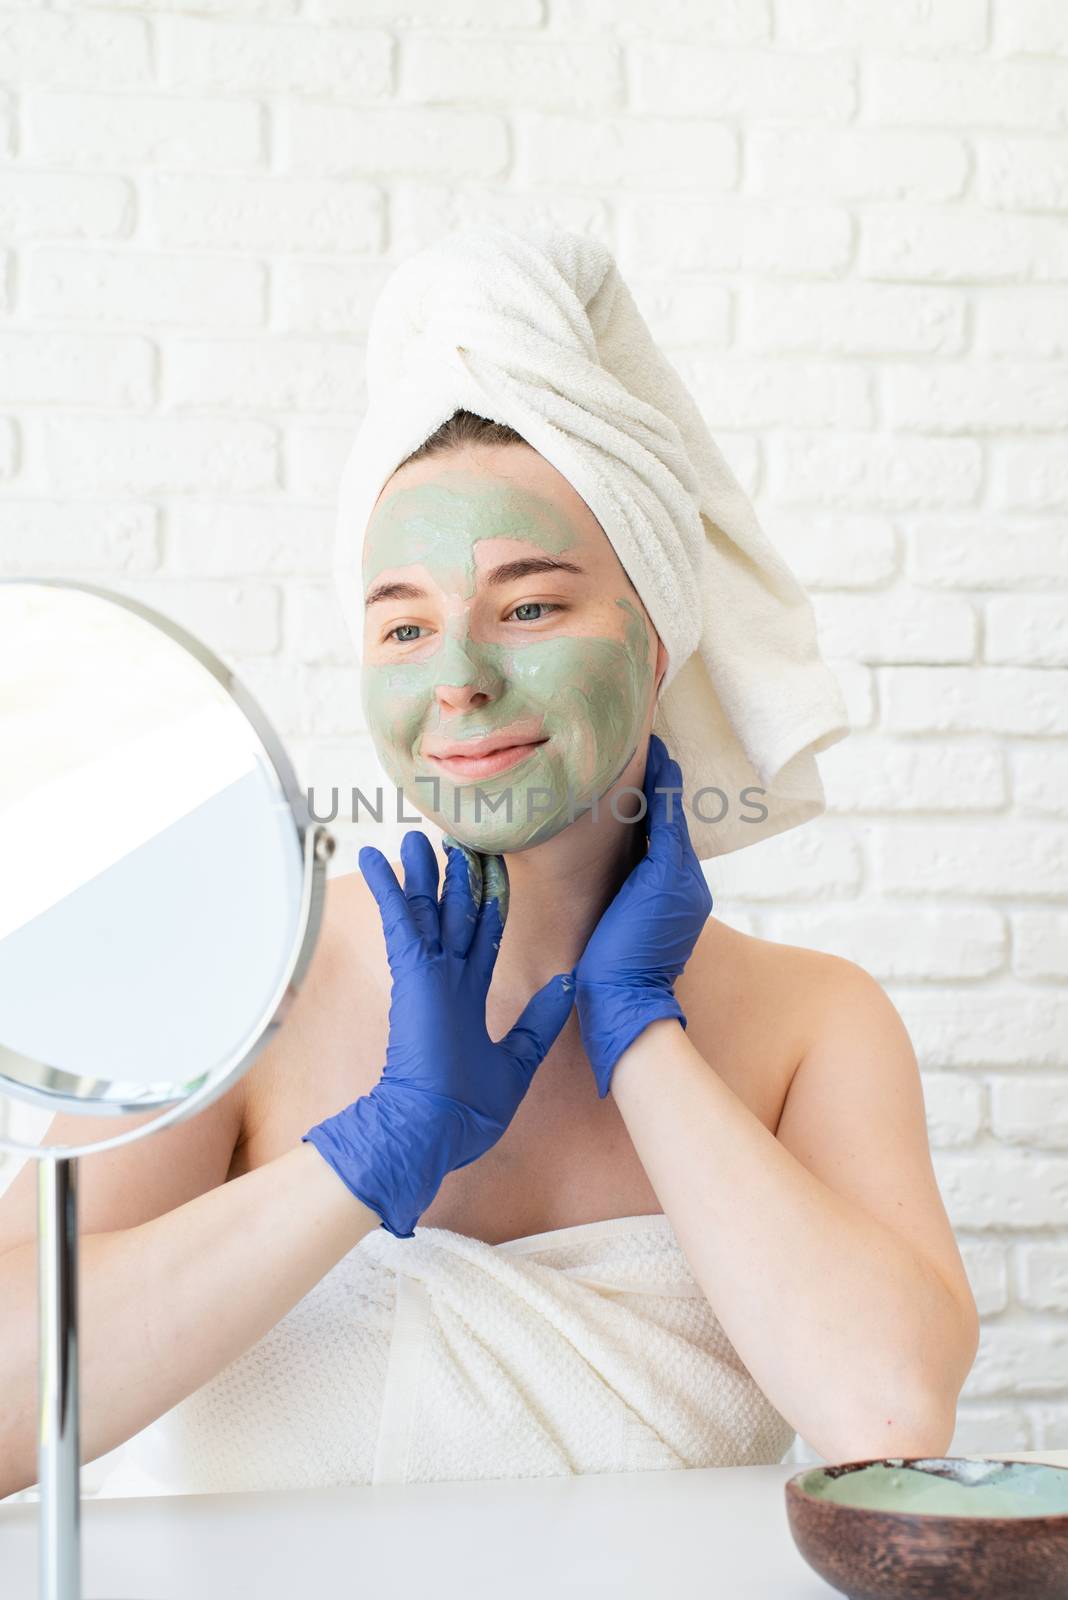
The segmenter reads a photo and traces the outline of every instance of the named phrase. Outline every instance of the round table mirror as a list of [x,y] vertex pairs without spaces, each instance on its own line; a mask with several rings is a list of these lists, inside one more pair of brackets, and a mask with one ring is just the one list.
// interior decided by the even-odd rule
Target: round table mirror
[[93,585],[24,577],[0,582],[0,1093],[46,1111],[142,1120],[93,1142],[40,1145],[0,1136],[0,1150],[37,1159],[40,1322],[40,1594],[51,1600],[80,1600],[77,1319],[77,1158],[148,1135],[201,1109],[237,1080],[282,1023],[306,968],[317,936],[333,836],[312,821],[285,752],[262,711],[220,660],[171,620],[123,596]]

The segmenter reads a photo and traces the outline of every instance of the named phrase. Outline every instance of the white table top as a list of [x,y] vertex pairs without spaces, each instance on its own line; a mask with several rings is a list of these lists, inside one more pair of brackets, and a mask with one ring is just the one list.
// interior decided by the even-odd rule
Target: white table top
[[[472,1482],[369,1486],[247,1494],[119,1498],[83,1501],[83,1589],[87,1600],[316,1600],[347,1600],[377,1594],[398,1600],[468,1600],[473,1594],[518,1597],[610,1594],[617,1600],[681,1600],[718,1594],[726,1600],[826,1600],[838,1594],[808,1567],[792,1542],[785,1509],[784,1482],[804,1467],[783,1465]],[[37,1594],[37,1504],[28,1502],[0,1506],[0,1557],[4,1594],[26,1600]],[[1068,1466],[1068,1451],[990,1453]]]

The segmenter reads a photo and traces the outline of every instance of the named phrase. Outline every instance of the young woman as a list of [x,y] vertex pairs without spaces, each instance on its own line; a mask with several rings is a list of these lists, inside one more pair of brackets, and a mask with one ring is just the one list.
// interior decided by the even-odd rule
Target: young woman
[[[662,794],[681,780],[651,728],[665,653],[640,599],[591,509],[547,459],[502,426],[461,415],[390,477],[365,533],[364,703],[382,761],[413,806],[438,817],[426,796],[510,788],[514,815],[486,814],[475,827],[486,880],[468,889],[465,856],[437,851],[414,829],[392,868],[377,851],[361,851],[361,871],[329,881],[323,929],[305,985],[284,1027],[241,1082],[196,1118],[83,1165],[80,1181],[83,1458],[90,1462],[161,1418],[147,1462],[159,1489],[236,1488],[781,1460],[796,1430],[828,1460],[944,1452],[977,1343],[976,1308],[931,1167],[918,1066],[902,1021],[880,985],[853,962],[736,933],[713,916],[678,799],[672,816]],[[0,1496],[34,1482],[36,1363],[34,1171],[26,1168],[0,1202]],[[58,1118],[48,1142],[91,1136],[84,1119]],[[460,748],[472,737],[513,751],[475,759]]]

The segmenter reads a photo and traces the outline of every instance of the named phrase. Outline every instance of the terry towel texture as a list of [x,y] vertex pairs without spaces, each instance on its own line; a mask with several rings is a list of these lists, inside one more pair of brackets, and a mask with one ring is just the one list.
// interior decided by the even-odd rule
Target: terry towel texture
[[[813,755],[847,736],[849,716],[838,684],[819,651],[812,602],[762,530],[747,496],[712,438],[692,396],[655,342],[608,248],[597,239],[566,231],[479,224],[458,228],[395,267],[374,307],[367,342],[367,409],[341,476],[333,572],[342,610],[358,656],[362,653],[363,609],[361,571],[363,536],[381,490],[398,465],[460,407],[513,427],[571,483],[603,527],[669,655],[653,726],[682,768],[690,836],[701,859],[738,849],[807,821],[825,809],[825,794]],[[692,808],[691,797],[704,786],[724,793],[706,795]],[[749,800],[741,792],[750,785],[763,792]]]
[[420,1226],[410,1241],[376,1228],[247,1353],[129,1442],[102,1495],[258,1490],[356,1484],[527,1477],[780,1462],[796,1435],[745,1369],[694,1278],[666,1215],[588,1223],[494,1246],[444,1229]]

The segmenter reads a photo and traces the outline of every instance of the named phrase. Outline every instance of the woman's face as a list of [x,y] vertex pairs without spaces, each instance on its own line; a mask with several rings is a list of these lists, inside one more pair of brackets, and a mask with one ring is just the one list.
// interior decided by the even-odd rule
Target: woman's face
[[[366,607],[363,706],[382,766],[412,805],[464,845],[484,853],[521,850],[561,832],[619,779],[642,739],[659,668],[656,633],[601,526],[565,477],[527,445],[460,450],[403,467],[383,490],[366,532],[363,574]],[[467,742],[509,748],[473,758]]]
[[[550,838],[584,812],[620,778],[642,740],[665,657],[639,598],[595,516],[565,478],[529,446],[468,448],[410,464],[394,475],[379,498],[366,532],[363,561],[365,610],[362,697],[367,722],[383,767],[413,807],[469,848],[486,853],[517,851]],[[512,746],[491,756],[457,755],[471,742]]]

